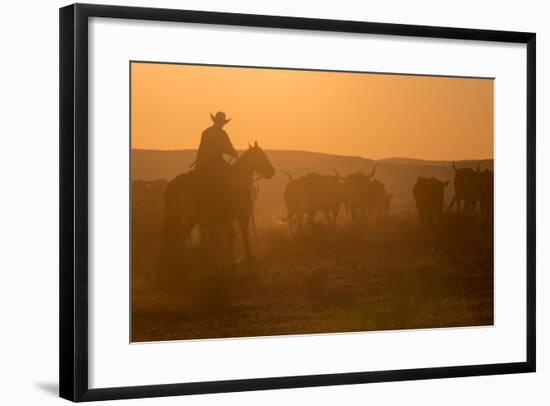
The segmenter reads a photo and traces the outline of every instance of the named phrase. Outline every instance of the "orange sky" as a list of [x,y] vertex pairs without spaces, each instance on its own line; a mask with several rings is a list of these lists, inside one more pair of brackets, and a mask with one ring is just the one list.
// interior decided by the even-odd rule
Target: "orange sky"
[[352,73],[322,72],[137,63],[132,63],[132,147],[143,149],[196,149],[199,143],[201,132],[211,124],[209,114],[224,111],[231,120],[225,127],[236,149],[243,149],[256,139],[264,149],[281,149],[313,151],[378,159],[392,157],[404,157],[441,160],[478,159],[493,158],[493,80]]

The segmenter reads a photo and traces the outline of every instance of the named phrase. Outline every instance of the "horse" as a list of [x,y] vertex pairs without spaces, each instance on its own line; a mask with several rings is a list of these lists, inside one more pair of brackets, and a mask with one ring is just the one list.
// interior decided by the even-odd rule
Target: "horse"
[[255,142],[254,146],[249,144],[249,148],[232,164],[227,166],[225,173],[216,174],[216,179],[212,179],[194,170],[178,175],[168,183],[165,195],[165,241],[169,244],[179,244],[188,239],[193,228],[199,223],[201,229],[201,234],[220,227],[232,227],[233,220],[238,220],[247,258],[251,257],[249,237],[249,227],[252,216],[253,204],[251,197],[251,189],[253,181],[259,177],[270,179],[275,175],[275,170],[264,151]]

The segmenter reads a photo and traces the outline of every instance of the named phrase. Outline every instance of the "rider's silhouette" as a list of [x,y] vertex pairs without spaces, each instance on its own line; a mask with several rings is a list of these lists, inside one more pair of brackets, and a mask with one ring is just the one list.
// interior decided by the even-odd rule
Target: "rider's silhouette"
[[231,120],[226,118],[225,113],[219,111],[214,117],[211,113],[211,118],[213,122],[212,126],[203,131],[200,144],[198,150],[195,165],[196,170],[208,176],[215,176],[220,174],[229,165],[223,157],[226,154],[234,158],[238,158],[238,153],[234,148],[227,133],[223,130],[223,126]]
[[231,194],[229,180],[228,176],[230,165],[224,158],[224,154],[235,158],[239,157],[231,142],[228,135],[222,127],[230,121],[223,112],[218,112],[215,116],[211,114],[211,118],[213,122],[212,126],[203,131],[197,154],[196,160],[194,164],[198,182],[198,187],[200,191],[199,200],[200,209],[203,214],[211,220],[217,221],[224,216],[228,209],[226,197]]

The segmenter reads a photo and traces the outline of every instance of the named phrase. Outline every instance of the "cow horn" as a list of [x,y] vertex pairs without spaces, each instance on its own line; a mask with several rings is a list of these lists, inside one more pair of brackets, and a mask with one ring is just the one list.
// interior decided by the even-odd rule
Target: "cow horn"
[[253,186],[256,193],[258,193],[260,189],[260,186],[258,182],[256,180],[254,183],[253,181]]
[[452,162],[452,167],[455,172],[457,171],[455,170],[457,170],[455,165],[455,161]]
[[369,178],[372,178],[375,174],[377,166],[377,164],[375,164],[370,175],[369,174]]
[[252,147],[252,146],[249,142],[248,145],[249,149],[253,148]]
[[294,178],[287,172],[283,171],[283,173],[287,175],[290,181],[294,181]]
[[333,168],[333,170],[336,176],[341,180],[345,179],[336,171],[337,170]]

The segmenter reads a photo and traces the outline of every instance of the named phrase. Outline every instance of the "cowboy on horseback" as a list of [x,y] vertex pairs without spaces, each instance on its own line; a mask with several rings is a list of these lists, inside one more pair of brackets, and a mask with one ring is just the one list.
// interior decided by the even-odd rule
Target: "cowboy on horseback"
[[[190,165],[196,169],[180,174],[170,181],[166,188],[165,197],[165,240],[179,242],[183,238],[188,238],[193,228],[198,224],[201,228],[201,244],[224,247],[228,250],[222,256],[229,255],[233,238],[233,221],[238,220],[247,257],[250,257],[249,226],[253,219],[253,190],[253,182],[260,178],[270,179],[275,175],[275,169],[264,152],[256,142],[252,145],[239,157],[223,127],[229,120],[222,111],[210,116],[214,124],[203,132],[195,163]],[[237,160],[233,163],[225,162],[224,155],[229,155]]]

